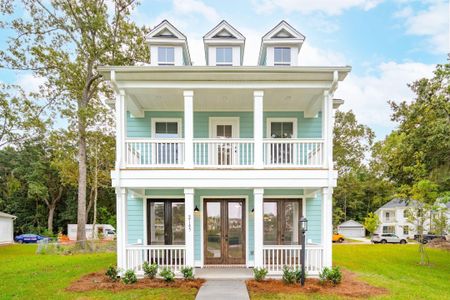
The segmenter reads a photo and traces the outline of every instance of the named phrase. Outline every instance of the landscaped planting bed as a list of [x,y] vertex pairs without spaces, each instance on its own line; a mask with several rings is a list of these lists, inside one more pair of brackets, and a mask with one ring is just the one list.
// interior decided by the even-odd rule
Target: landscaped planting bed
[[249,280],[246,282],[248,290],[252,296],[262,296],[265,294],[306,294],[331,295],[336,296],[358,298],[365,298],[388,294],[387,289],[372,286],[358,279],[356,275],[343,269],[343,278],[340,284],[335,285],[328,283],[321,283],[319,279],[307,278],[304,287],[297,283],[293,284],[286,284],[280,280],[270,279],[262,281]]
[[172,282],[167,282],[162,279],[157,278],[153,279],[146,278],[140,279],[135,283],[131,284],[126,284],[121,281],[113,281],[104,274],[104,272],[99,272],[86,275],[71,283],[71,285],[65,289],[71,292],[82,292],[100,290],[106,290],[115,292],[119,291],[136,289],[155,288],[178,288],[188,290],[194,289],[198,290],[205,281],[202,279],[193,279],[189,280],[181,279],[176,279]]

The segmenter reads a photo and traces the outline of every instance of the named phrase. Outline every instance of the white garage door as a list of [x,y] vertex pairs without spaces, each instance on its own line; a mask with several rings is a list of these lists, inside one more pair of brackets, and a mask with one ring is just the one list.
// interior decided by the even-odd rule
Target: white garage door
[[9,243],[13,242],[12,238],[13,232],[13,220],[9,218],[0,218],[0,243]]
[[339,228],[338,232],[346,237],[364,237],[364,229],[362,228]]

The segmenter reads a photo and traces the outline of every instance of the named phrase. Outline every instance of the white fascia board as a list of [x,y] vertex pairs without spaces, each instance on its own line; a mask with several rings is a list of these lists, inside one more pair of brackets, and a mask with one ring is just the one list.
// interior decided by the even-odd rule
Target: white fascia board
[[[337,183],[337,172],[325,170],[172,170],[151,169],[147,170],[120,170],[120,183],[122,187],[137,188],[183,188],[187,187],[194,188],[316,188],[325,187],[329,185],[328,176],[331,176],[332,187],[335,187]],[[113,187],[117,185],[117,172],[113,170],[111,174]]]
[[209,89],[213,88],[222,89],[283,89],[287,88],[318,89],[329,89],[331,86],[330,82],[320,81],[287,82],[244,82],[240,81],[230,82],[185,82],[149,81],[145,82],[139,81],[134,82],[132,81],[126,82],[118,82],[118,86],[120,89],[147,88],[151,89],[155,88],[162,89],[171,89],[175,88],[184,89]]

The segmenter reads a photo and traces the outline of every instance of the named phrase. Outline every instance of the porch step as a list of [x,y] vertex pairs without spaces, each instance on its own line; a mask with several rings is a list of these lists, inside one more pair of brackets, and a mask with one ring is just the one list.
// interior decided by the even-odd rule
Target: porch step
[[252,269],[247,268],[243,267],[215,267],[209,266],[206,268],[195,268],[195,276],[199,278],[208,279],[248,279],[253,278],[253,273]]

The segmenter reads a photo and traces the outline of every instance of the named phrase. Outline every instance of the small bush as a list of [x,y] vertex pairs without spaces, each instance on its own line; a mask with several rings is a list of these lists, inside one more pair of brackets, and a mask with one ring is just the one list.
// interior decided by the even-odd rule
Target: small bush
[[295,279],[298,284],[301,280],[302,276],[302,271],[301,269],[297,269],[293,272],[295,272]]
[[105,274],[110,280],[114,281],[114,282],[118,280],[118,272],[117,268],[113,266],[109,266]]
[[144,262],[143,267],[144,273],[147,278],[154,279],[157,273],[158,267],[159,266],[155,263],[152,263],[151,266],[148,262]]
[[287,266],[284,266],[282,272],[282,281],[286,284],[292,284],[297,282],[296,275],[296,271],[291,268]]
[[325,267],[322,272],[319,273],[319,278],[321,283],[323,284],[327,282],[331,283],[334,285],[339,284],[342,280],[342,273],[339,268],[338,266],[330,268],[326,267]]
[[175,274],[174,273],[170,268],[166,267],[162,269],[159,274],[166,282],[170,282],[174,281]]
[[126,271],[122,280],[125,284],[133,284],[137,282],[137,278],[136,275],[132,269],[130,269]]
[[254,268],[253,270],[254,278],[255,280],[259,282],[259,281],[263,281],[268,273],[268,270],[265,268]]
[[184,267],[181,269],[181,273],[183,274],[184,279],[189,280],[195,279],[194,278],[194,272],[192,267]]

